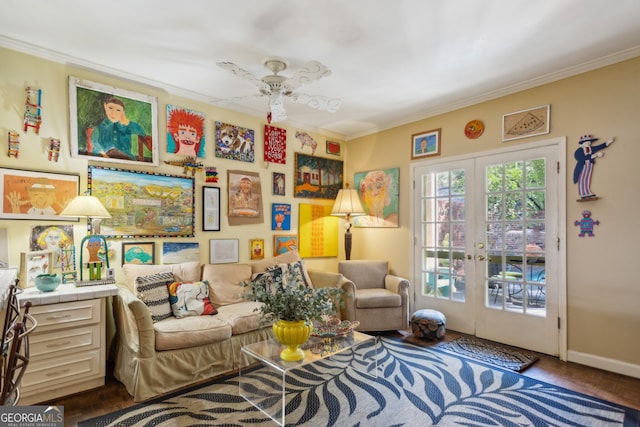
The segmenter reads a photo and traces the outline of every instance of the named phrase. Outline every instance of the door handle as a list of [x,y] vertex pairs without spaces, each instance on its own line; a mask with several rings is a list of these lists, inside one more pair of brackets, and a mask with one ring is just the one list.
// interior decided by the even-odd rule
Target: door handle
[[476,258],[477,260],[482,261],[488,260],[488,258],[483,255],[477,255]]

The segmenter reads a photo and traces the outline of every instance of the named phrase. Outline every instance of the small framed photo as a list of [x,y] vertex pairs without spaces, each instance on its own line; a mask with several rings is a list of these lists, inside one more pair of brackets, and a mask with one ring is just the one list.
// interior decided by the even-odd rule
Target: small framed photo
[[507,141],[534,136],[550,133],[550,105],[548,104],[529,109],[515,112],[503,115],[502,122],[502,142]]
[[415,159],[424,157],[437,156],[440,154],[441,138],[441,129],[436,129],[415,134],[413,134],[411,141],[412,159]]
[[274,257],[284,253],[298,249],[298,240],[297,235],[293,234],[284,234],[280,235],[274,235]]
[[250,242],[250,259],[252,260],[256,260],[263,259],[264,257],[265,250],[264,249],[264,239],[251,239]]
[[203,186],[202,189],[203,202],[202,206],[203,212],[202,219],[203,217],[203,231],[220,231],[220,187],[211,187]]
[[41,274],[50,274],[52,270],[53,258],[53,251],[49,250],[43,250],[39,251],[21,252],[20,271],[20,280],[19,287],[24,288],[35,286],[35,278]]
[[285,196],[285,174],[278,172],[272,172],[272,195]]
[[212,239],[209,241],[210,245],[210,264],[236,263],[239,261],[239,239]]
[[122,242],[122,264],[130,264],[151,265],[155,264],[155,242]]

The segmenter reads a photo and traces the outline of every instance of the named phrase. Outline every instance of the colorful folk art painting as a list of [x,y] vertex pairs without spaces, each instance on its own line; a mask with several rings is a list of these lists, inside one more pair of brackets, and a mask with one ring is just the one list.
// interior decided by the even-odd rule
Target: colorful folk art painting
[[112,217],[101,220],[101,235],[120,238],[149,237],[193,237],[195,220],[194,205],[195,182],[193,178],[147,172],[89,166],[88,180],[90,193],[100,200]]
[[250,239],[250,259],[253,260],[263,259],[265,255],[264,246],[264,239]]
[[338,255],[338,227],[339,221],[338,217],[331,215],[332,206],[325,206],[300,203],[299,206],[299,252],[302,258],[311,257],[330,257]]
[[171,105],[167,105],[167,152],[183,156],[205,158],[206,156],[205,115],[200,112],[184,108]]
[[254,162],[255,157],[254,148],[255,138],[253,130],[237,126],[215,121],[215,153],[216,157],[247,162]]
[[282,203],[272,203],[272,230],[290,230],[291,228],[290,220],[291,216],[291,205]]
[[163,242],[162,251],[162,264],[178,264],[180,263],[199,260],[199,242]]
[[335,160],[321,157],[310,156],[300,153],[295,153],[295,186],[294,197],[310,198],[329,199],[333,200],[337,197],[338,192],[343,186],[343,162],[339,160]]
[[155,242],[122,242],[122,264],[134,264],[153,265],[155,261]]
[[286,164],[286,130],[268,125],[265,125],[264,130],[264,160],[271,163]]
[[63,217],[59,216],[64,207],[79,193],[79,176],[31,171],[0,168],[0,196],[2,200],[2,212],[0,212],[0,218],[15,219],[58,220],[78,221],[78,218]]
[[235,170],[227,170],[228,196],[228,215],[229,225],[239,225],[251,223],[263,223],[263,205],[262,198],[260,174],[255,172]]
[[38,225],[32,227],[29,246],[31,251],[51,250],[53,253],[53,266],[59,268],[61,264],[61,256],[63,248],[72,247],[74,243],[73,225]]
[[391,168],[354,173],[354,187],[359,190],[360,199],[367,215],[353,217],[354,226],[359,227],[399,227],[399,168]]
[[70,98],[70,108],[71,152],[73,157],[82,157],[92,160],[98,159],[105,162],[159,164],[157,125],[157,98],[151,96],[80,79],[69,76]]
[[277,256],[287,252],[297,250],[298,248],[298,240],[297,235],[274,235],[274,256]]

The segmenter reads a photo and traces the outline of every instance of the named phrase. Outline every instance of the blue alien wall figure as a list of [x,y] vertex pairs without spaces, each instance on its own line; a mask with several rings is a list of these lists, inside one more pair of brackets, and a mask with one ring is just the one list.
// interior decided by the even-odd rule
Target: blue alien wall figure
[[579,237],[587,236],[592,237],[594,236],[593,232],[594,226],[600,224],[600,220],[593,220],[591,217],[592,213],[588,210],[582,212],[583,217],[580,221],[576,221],[573,223],[577,226],[580,226],[580,230]]

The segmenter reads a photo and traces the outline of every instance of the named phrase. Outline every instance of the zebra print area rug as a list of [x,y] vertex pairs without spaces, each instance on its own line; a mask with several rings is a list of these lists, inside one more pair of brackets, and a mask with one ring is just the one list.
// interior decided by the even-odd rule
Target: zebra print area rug
[[[399,340],[383,337],[379,339],[377,378],[346,367],[351,356],[342,354],[337,360],[316,362],[289,374],[286,410],[286,425],[315,426],[461,426],[637,426],[640,422],[640,411],[618,405],[535,380],[510,371],[497,368],[434,348],[424,348]],[[202,426],[273,426],[274,422],[238,395],[238,380],[234,377],[169,397],[138,405],[101,417],[82,422],[78,426]],[[276,378],[261,367],[251,372],[257,388],[277,384]]]
[[520,372],[530,366],[538,360],[537,356],[525,353],[508,347],[497,345],[473,338],[461,337],[449,342],[440,343],[437,347],[440,349],[446,350],[504,368]]

